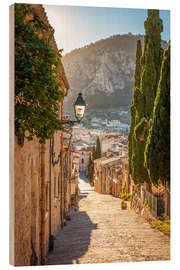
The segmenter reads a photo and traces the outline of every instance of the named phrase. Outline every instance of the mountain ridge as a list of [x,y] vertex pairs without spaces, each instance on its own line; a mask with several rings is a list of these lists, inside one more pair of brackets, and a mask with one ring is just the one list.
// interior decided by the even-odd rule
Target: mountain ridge
[[[72,108],[72,104],[79,92],[82,92],[85,99],[89,106],[89,110],[98,110],[107,108],[117,109],[121,106],[126,106],[128,111],[131,103],[134,80],[134,73],[136,53],[136,43],[138,39],[140,39],[143,47],[144,35],[134,35],[129,33],[122,35],[115,35],[105,39],[102,39],[78,49],[75,49],[62,57],[63,66],[70,85],[70,89],[68,94],[68,98],[65,99],[64,106],[65,110],[69,110]],[[162,45],[163,49],[167,47],[167,42],[163,41]]]

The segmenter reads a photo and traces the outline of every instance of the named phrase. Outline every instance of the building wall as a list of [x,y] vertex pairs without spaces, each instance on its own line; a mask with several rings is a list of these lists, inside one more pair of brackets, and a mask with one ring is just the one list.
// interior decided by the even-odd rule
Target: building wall
[[[47,171],[47,175],[49,175],[51,183],[51,219],[50,217],[51,223],[51,230],[50,234],[56,234],[57,232],[60,228],[62,222],[61,217],[61,206],[62,208],[61,197],[62,181],[64,180],[63,178],[62,171],[61,167],[62,167],[61,155],[63,155],[63,151],[61,143],[61,132],[57,132],[54,136],[54,140],[52,141],[51,142],[51,152],[50,171]],[[50,155],[49,150],[48,153]]]
[[81,172],[85,172],[86,174],[88,170],[89,154],[92,152],[90,151],[84,150],[80,150],[79,152],[78,150],[79,156],[79,171]]
[[71,188],[72,170],[72,151],[71,147],[65,147],[64,150],[64,161],[63,168],[64,174],[63,172],[64,178],[64,192],[65,196],[64,201],[64,211],[65,219],[69,214],[69,213],[71,205]]
[[41,161],[40,150],[40,146],[37,141],[38,140],[33,140],[36,141],[33,145],[33,156],[31,156],[31,165],[30,163],[31,169],[31,242],[32,240],[31,247],[32,254],[31,257],[31,264],[40,264],[41,251],[39,243],[40,243],[40,233],[41,229],[40,223],[41,225],[40,205],[40,201],[41,195],[40,197],[41,183],[41,178],[40,165]]
[[[17,142],[17,138],[14,136],[14,181],[10,181],[14,183],[14,230],[14,255],[12,261],[14,265],[21,266],[42,264],[46,264],[46,256],[49,250],[49,240],[50,234],[56,234],[61,227],[63,227],[64,218],[66,211],[65,198],[67,197],[69,201],[68,207],[70,204],[70,195],[66,194],[71,192],[69,187],[65,189],[64,166],[64,160],[65,150],[62,137],[62,131],[57,131],[52,140],[47,140],[45,144],[39,144],[37,139],[30,141],[24,140],[24,145],[20,146]],[[61,83],[60,91],[65,91],[66,96],[69,87],[62,64],[59,68],[58,78]],[[40,20],[49,24],[46,14],[42,5],[31,5],[35,9],[35,13],[39,16]],[[59,115],[60,119],[63,119],[63,100],[61,103]],[[57,48],[54,37],[51,42],[51,46],[57,51]],[[71,170],[71,161],[68,162],[67,170]],[[12,89],[12,98],[14,98],[14,89]]]
[[15,140],[14,165],[14,178],[15,196],[14,200],[15,206],[15,221],[14,225],[15,229],[15,265],[31,265],[31,256],[33,260],[32,248],[37,255],[37,263],[41,262],[40,261],[40,255],[41,253],[39,244],[40,238],[40,224],[41,220],[40,211],[40,179],[41,175],[40,166],[40,148],[37,140],[33,140],[35,141],[29,142],[25,141],[24,146],[20,147]]
[[[132,189],[132,182],[130,179],[128,171],[128,163],[127,159],[121,158],[123,159],[119,159],[119,161],[115,161],[115,163],[111,165],[112,161],[112,157],[111,159],[106,159],[104,164],[104,159],[99,159],[95,160],[94,165],[94,188],[95,192],[101,193],[104,194],[110,194],[114,195],[118,197],[122,191],[121,190],[122,183],[126,184],[125,185],[125,192],[130,193]],[[116,178],[117,178],[118,181],[116,183],[112,180]],[[119,168],[119,166],[120,162],[122,164],[121,166],[123,167]],[[109,160],[109,165],[108,163]]]

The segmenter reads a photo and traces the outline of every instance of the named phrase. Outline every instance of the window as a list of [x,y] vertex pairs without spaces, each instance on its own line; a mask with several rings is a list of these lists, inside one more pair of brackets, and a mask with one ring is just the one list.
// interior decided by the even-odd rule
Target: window
[[84,164],[84,159],[82,157],[81,163]]

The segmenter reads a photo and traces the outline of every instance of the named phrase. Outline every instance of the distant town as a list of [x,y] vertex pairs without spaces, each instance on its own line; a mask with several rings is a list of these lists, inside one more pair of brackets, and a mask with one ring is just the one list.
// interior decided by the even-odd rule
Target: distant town
[[[109,112],[99,111],[87,111],[85,117],[82,121],[80,125],[77,126],[83,128],[90,130],[97,130],[92,132],[95,133],[108,133],[113,131],[122,134],[126,136],[128,134],[129,130],[129,110],[121,110],[119,111],[113,111]],[[67,112],[67,114],[71,119],[74,115],[70,112]]]
[[[88,170],[88,165],[89,155],[92,151],[93,146],[95,146],[97,137],[99,137],[101,146],[101,153],[103,157],[109,158],[122,156],[127,158],[128,152],[127,137],[122,130],[117,131],[111,129],[111,130],[107,128],[106,123],[100,123],[106,127],[101,129],[86,128],[82,126],[80,127],[78,126],[73,128],[73,132],[72,149],[73,153],[74,165],[78,168],[80,172],[84,172],[87,177]],[[93,119],[94,123],[98,123],[97,128],[100,120],[97,118]]]

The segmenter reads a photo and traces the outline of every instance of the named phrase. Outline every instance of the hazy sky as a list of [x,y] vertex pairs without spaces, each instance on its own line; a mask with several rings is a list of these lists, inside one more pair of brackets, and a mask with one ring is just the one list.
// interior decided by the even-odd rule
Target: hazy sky
[[[147,10],[143,9],[112,8],[94,7],[87,7],[65,6],[58,6],[44,5],[46,11],[50,22],[53,27],[55,31],[55,38],[59,49],[63,48],[64,50],[63,55],[68,52],[76,48],[79,48],[96,41],[117,34],[127,34],[129,31],[133,34],[145,34],[144,26],[144,22],[147,17]],[[166,10],[160,10],[160,16],[163,21],[163,31],[161,36],[163,40],[170,41],[170,11]]]

